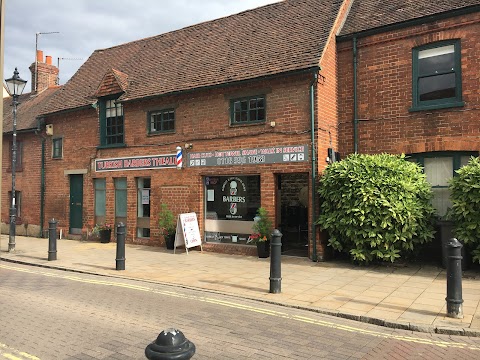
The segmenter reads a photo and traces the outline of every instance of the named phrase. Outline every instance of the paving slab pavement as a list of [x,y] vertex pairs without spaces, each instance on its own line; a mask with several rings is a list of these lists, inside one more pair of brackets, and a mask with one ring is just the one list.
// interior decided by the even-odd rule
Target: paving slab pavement
[[282,271],[281,294],[269,294],[270,260],[250,256],[230,255],[190,250],[188,254],[181,248],[174,252],[165,248],[126,244],[125,270],[116,271],[116,242],[106,243],[63,239],[57,241],[57,260],[48,262],[48,239],[16,236],[15,252],[8,252],[8,235],[0,235],[0,276],[2,266],[7,266],[7,262],[15,262],[79,272],[141,280],[216,292],[288,306],[295,307],[379,325],[418,331],[474,336],[480,336],[480,270],[465,270],[462,282],[464,319],[446,318],[446,271],[440,267],[429,265],[409,264],[404,266],[388,265],[361,267],[337,261],[315,263],[305,258],[282,256]]

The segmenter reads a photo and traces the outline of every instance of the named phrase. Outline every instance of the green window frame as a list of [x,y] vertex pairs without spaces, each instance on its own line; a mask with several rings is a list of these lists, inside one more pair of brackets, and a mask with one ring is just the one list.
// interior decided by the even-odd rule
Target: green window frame
[[437,109],[463,106],[462,95],[461,54],[460,40],[448,40],[421,46],[413,49],[412,54],[412,107],[409,111],[418,111],[432,109]]
[[100,108],[100,145],[103,147],[113,147],[124,146],[124,121],[123,104],[114,99],[110,98],[108,99],[104,99],[99,102]]
[[148,124],[148,133],[151,134],[166,133],[170,133],[175,131],[175,111],[172,107],[168,109],[159,110],[148,112],[147,118]]
[[231,125],[247,124],[258,123],[266,123],[266,95],[257,95],[248,97],[233,99],[230,101],[231,117]]
[[61,159],[63,156],[63,138],[53,138],[52,141],[52,158],[55,159]]
[[412,154],[409,159],[418,163],[422,166],[424,172],[427,177],[427,181],[432,185],[432,190],[434,194],[434,198],[432,200],[432,204],[437,211],[437,215],[441,216],[445,216],[447,210],[451,205],[449,197],[450,192],[448,188],[449,180],[455,176],[458,169],[467,164],[471,156],[477,157],[479,152],[433,152],[429,153]]

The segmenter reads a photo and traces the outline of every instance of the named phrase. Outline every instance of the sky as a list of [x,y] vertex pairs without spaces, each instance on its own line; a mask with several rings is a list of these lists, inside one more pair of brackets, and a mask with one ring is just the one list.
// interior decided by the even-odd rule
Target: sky
[[106,48],[179,29],[188,26],[200,23],[279,1],[279,0],[99,0],[6,0],[5,25],[4,78],[10,78],[16,66],[21,78],[28,81],[24,93],[31,90],[31,74],[29,67],[35,60],[36,41],[38,49],[43,51],[44,58],[47,54],[52,57],[52,64],[60,68],[60,84],[66,83],[95,50]]

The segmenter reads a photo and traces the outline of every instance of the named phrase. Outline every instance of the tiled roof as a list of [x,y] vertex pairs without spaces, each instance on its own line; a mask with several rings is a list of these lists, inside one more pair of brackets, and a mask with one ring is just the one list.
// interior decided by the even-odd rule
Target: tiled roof
[[[48,88],[34,96],[35,93],[29,93],[19,96],[17,108],[17,131],[33,129],[37,128],[37,116],[45,113],[45,109],[48,105],[49,102],[60,88],[59,86]],[[9,133],[13,131],[13,124],[12,97],[7,97],[3,99],[3,133]]]
[[340,35],[341,36],[403,22],[415,19],[438,14],[480,4],[480,0],[379,0],[355,0]]
[[321,54],[343,0],[286,0],[230,16],[188,27],[175,31],[102,50],[95,51],[74,76],[63,87],[46,111],[51,113],[92,104],[96,99],[94,95],[106,73],[113,68],[128,76],[128,87],[121,99],[129,100],[256,78],[291,71],[306,69],[318,66]]

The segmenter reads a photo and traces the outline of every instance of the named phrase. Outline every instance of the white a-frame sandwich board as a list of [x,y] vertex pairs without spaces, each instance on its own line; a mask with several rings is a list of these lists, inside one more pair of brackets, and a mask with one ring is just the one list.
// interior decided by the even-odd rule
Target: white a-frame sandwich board
[[186,251],[188,255],[188,249],[196,246],[200,246],[202,252],[203,251],[202,244],[202,240],[200,235],[196,213],[187,213],[185,214],[179,214],[177,221],[177,225],[174,246],[174,254],[177,246],[185,245]]

